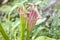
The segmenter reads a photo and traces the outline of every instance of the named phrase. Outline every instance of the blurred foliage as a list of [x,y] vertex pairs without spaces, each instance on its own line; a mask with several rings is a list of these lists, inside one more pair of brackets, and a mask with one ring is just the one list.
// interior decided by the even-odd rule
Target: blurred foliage
[[38,40],[57,40],[55,39],[44,36],[41,36],[35,39]]
[[[40,13],[40,15],[43,15],[42,10],[41,9],[43,9],[43,7],[45,7],[47,3],[48,4],[50,2],[50,0],[13,0],[13,1],[8,1],[8,3],[1,6],[0,6],[0,21],[1,21],[1,23],[2,23],[3,27],[6,32],[7,33],[10,39],[10,40],[18,40],[19,39],[19,35],[20,34],[19,31],[20,29],[19,29],[19,24],[21,23],[19,22],[19,15],[18,15],[18,11],[17,11],[18,7],[17,6],[19,5],[17,3],[22,3],[25,4],[26,9],[27,7],[26,5],[27,3],[31,2],[31,3],[34,3],[35,4],[37,2],[41,1],[41,4],[39,4],[38,9]],[[44,19],[40,20],[34,28],[31,35],[30,40],[35,40],[36,39],[36,40],[39,40],[40,39],[42,40],[44,39],[45,40],[45,37],[39,37],[39,36],[46,36],[47,38],[46,40],[55,40],[56,39],[56,40],[60,40],[60,7],[59,6],[60,6],[60,3],[58,2],[53,9],[54,11],[57,11],[56,16],[52,15],[51,16],[46,23],[40,23]],[[0,34],[0,40],[2,40],[3,39],[2,35]],[[51,8],[50,8],[51,9]],[[40,24],[39,24],[40,23]],[[25,33],[26,34],[26,33]],[[36,38],[37,38],[37,39]]]

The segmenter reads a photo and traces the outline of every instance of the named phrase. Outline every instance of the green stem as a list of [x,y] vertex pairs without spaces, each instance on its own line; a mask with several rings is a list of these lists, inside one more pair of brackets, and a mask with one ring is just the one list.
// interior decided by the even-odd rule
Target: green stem
[[30,35],[32,31],[31,32],[32,28],[30,27],[28,27],[27,30],[26,40],[29,40],[30,36]]
[[24,40],[24,35],[25,33],[24,34],[26,26],[27,21],[25,16],[24,18],[24,15],[20,15],[20,40]]

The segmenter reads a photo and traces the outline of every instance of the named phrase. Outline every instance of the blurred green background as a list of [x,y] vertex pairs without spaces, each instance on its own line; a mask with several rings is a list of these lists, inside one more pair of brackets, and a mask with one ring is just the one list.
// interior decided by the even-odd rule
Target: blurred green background
[[[40,1],[41,1],[41,4],[38,5],[38,9],[40,13],[41,17],[43,15],[42,10],[50,1],[51,0],[7,0],[9,1],[5,4],[2,4],[0,7],[0,21],[3,26],[4,29],[7,35],[9,36],[10,40],[18,40],[19,38],[19,33],[20,35],[19,30],[19,23],[20,25],[19,18],[18,9],[17,5],[19,5],[16,3],[23,3],[27,9],[27,7],[26,4],[30,2],[30,3],[34,3],[34,4]],[[54,16],[54,14],[50,16],[50,17],[46,23],[40,23],[39,25],[40,20],[38,23],[34,28],[32,32],[30,40],[36,40],[34,39],[39,40],[60,40],[60,3],[58,3],[60,2],[56,3],[55,7],[53,9],[54,11],[58,11],[57,12]],[[4,40],[1,38],[3,38],[0,32],[0,40]],[[42,18],[41,22],[43,20]],[[50,7],[49,9],[51,9]],[[56,15],[56,16],[55,17],[55,15]]]

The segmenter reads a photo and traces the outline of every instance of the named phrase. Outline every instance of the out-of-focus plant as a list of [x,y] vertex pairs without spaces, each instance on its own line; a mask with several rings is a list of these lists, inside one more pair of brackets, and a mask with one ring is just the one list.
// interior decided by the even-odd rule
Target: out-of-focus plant
[[41,36],[39,37],[38,37],[34,40],[55,40],[57,39],[46,37],[48,36]]
[[19,11],[20,19],[20,40],[24,40],[25,35],[24,37],[24,35],[26,26],[27,26],[27,17],[26,13],[28,13],[28,12],[25,8],[23,4],[20,4],[20,6],[18,10]]
[[3,28],[1,22],[0,25],[0,31],[2,35],[4,40],[10,40],[6,33],[5,32]]
[[[29,40],[31,39],[31,40],[34,40],[35,39],[37,40],[37,39],[40,39],[41,38],[43,40],[44,37],[42,37],[42,38],[38,36],[42,36],[43,35],[43,36],[47,36],[51,38],[56,38],[57,40],[60,40],[60,7],[59,6],[60,6],[60,0],[58,4],[58,0],[10,0],[10,1],[8,1],[9,2],[3,5],[0,6],[0,11],[4,12],[5,15],[6,15],[6,17],[5,16],[3,16],[4,18],[1,19],[2,20],[3,28],[6,29],[4,31],[6,31],[6,32],[8,34],[11,40],[18,40],[20,32],[19,31],[20,28],[19,28],[19,23],[21,23],[19,22],[19,15],[17,14],[17,6],[16,5],[18,5],[18,4],[15,3],[23,3],[26,4],[30,2],[32,3],[35,4],[37,1],[39,2],[39,1],[41,1],[41,4],[39,3],[39,4],[37,8],[38,8],[38,10],[40,12],[41,15],[44,15],[44,17],[46,16],[44,14],[48,15],[48,14],[50,15],[49,19],[46,22],[44,22],[45,21],[45,19],[43,20],[43,19],[40,19],[37,22],[38,25],[36,25],[36,27],[34,27],[34,29],[32,28],[33,30],[32,30],[32,34],[29,35],[30,39]],[[57,10],[58,13],[55,13],[55,15],[54,15],[54,11]],[[24,5],[28,10],[30,7],[28,8],[27,5]],[[0,35],[0,40],[2,39],[1,35]],[[53,13],[51,13],[52,10],[51,9],[53,9]],[[42,9],[43,9],[43,13],[42,13]],[[0,14],[3,14],[0,12]],[[26,33],[26,30],[25,30],[25,33]],[[57,16],[55,16],[57,14]],[[9,19],[9,21],[7,21]],[[7,24],[9,24],[9,26]],[[31,37],[33,38],[31,39]],[[52,14],[52,15],[49,14]],[[43,21],[43,24],[42,21]],[[14,2],[12,3],[12,2]],[[55,4],[57,4],[55,5]],[[44,13],[44,12],[46,12]],[[7,18],[7,17],[9,17]],[[19,5],[20,6],[20,5]],[[53,6],[53,7],[52,7]],[[43,8],[44,7],[44,8]],[[50,11],[51,10],[51,11]],[[7,15],[8,14],[8,15]],[[2,16],[2,15],[1,15]],[[53,16],[54,15],[54,16]],[[3,20],[2,20],[3,19]],[[8,23],[9,22],[9,23]],[[9,29],[10,29],[10,30]],[[26,35],[26,34],[25,34]],[[25,36],[24,36],[25,37]],[[38,37],[39,37],[39,38]],[[37,39],[36,39],[37,38]],[[45,39],[44,39],[45,40]],[[48,39],[49,40],[49,39]],[[51,40],[52,40],[52,39]]]
[[26,40],[29,40],[30,35],[34,26],[35,26],[36,22],[40,17],[41,19],[41,16],[38,11],[37,8],[37,6],[31,3],[28,3],[29,7],[30,5],[31,7],[28,14],[27,15],[27,33]]
[[34,26],[35,26],[36,22],[40,17],[41,19],[41,17],[37,9],[36,5],[32,4],[33,3],[28,3],[28,5],[32,7],[30,8],[29,12],[25,9],[23,5],[21,5],[18,11],[19,11],[20,17],[20,33],[21,31],[20,36],[20,40],[23,40],[24,38],[24,32],[26,25],[27,27],[27,29],[26,40],[29,40],[30,35]]

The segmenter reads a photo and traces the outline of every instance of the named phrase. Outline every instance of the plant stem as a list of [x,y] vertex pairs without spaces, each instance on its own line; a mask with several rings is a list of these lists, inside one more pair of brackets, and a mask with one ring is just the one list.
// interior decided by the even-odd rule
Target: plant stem
[[24,34],[26,26],[27,20],[26,21],[26,17],[23,16],[25,15],[20,15],[20,40],[24,40]]
[[32,28],[31,27],[27,27],[27,31],[26,40],[29,40],[30,35],[32,31],[31,32]]

